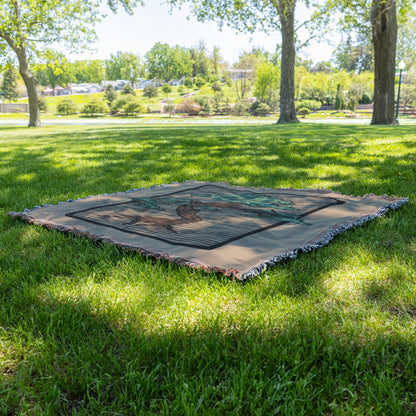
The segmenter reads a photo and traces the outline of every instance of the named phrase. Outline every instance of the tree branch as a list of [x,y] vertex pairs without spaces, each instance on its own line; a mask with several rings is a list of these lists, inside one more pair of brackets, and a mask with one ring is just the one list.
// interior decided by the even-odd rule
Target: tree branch
[[19,48],[15,42],[7,33],[1,32],[0,33],[0,37],[2,37],[13,50],[17,53],[19,50]]

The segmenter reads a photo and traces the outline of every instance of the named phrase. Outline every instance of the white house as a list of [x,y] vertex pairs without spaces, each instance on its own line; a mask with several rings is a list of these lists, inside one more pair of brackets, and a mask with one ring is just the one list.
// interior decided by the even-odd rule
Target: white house
[[125,85],[129,83],[129,81],[123,80],[104,80],[103,82],[102,80],[100,85],[102,89],[106,89],[109,85],[112,85],[115,90],[121,90],[124,86]]
[[170,85],[173,86],[178,86],[183,85],[185,78],[185,76],[183,76],[178,80],[179,79],[175,79],[169,82]]
[[157,83],[153,80],[141,80],[143,81],[139,82],[138,87],[139,89],[143,89],[147,86],[152,85],[157,86]]

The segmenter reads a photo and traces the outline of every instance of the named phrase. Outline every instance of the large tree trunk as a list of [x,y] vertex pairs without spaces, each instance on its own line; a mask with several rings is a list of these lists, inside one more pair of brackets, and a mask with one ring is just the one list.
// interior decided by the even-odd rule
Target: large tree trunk
[[29,64],[27,58],[26,52],[24,48],[18,48],[16,51],[19,63],[19,72],[25,84],[27,90],[29,102],[29,113],[30,115],[28,127],[37,127],[41,126],[39,106],[37,90],[36,86],[37,82],[35,77],[30,70]]
[[29,62],[28,61],[25,46],[19,46],[8,34],[0,32],[0,37],[3,38],[16,54],[18,59],[19,65],[19,72],[25,84],[27,90],[29,102],[29,111],[30,115],[28,127],[39,127],[41,124],[40,119],[40,115],[38,98],[36,86],[37,85],[37,81],[35,77],[30,70]]
[[294,73],[296,52],[295,49],[294,26],[294,17],[296,0],[278,0],[278,11],[281,25],[282,43],[281,69],[280,92],[280,116],[278,122],[278,124],[299,122],[296,116],[295,101],[295,77]]
[[395,64],[397,33],[398,28],[397,24],[396,5],[396,0],[373,0],[371,12],[372,34],[374,49],[374,106],[371,124],[378,125],[396,124],[394,108],[395,82]]

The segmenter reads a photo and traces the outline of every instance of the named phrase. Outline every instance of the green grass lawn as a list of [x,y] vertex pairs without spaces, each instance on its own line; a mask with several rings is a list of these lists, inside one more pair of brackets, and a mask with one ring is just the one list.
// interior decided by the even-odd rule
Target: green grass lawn
[[[0,415],[400,415],[416,414],[416,131],[414,126],[377,127],[300,124],[287,126],[124,126],[88,127],[0,128]],[[113,247],[6,218],[7,212],[65,200],[191,179],[229,182],[234,185],[307,188],[325,187],[348,195],[385,194],[410,197],[409,203],[400,209],[337,237],[328,246],[278,265],[246,284],[148,258]]]
[[[136,97],[142,104],[146,110],[159,112],[162,106],[160,101],[167,99],[171,100],[176,104],[181,102],[184,94],[191,93],[214,95],[214,92],[209,84],[206,84],[199,89],[195,86],[191,88],[187,88],[183,87],[183,91],[180,92],[177,86],[172,87],[172,92],[166,95],[159,88],[157,97],[149,98],[143,96],[143,90],[136,90]],[[98,93],[96,94],[79,94],[56,96],[48,96],[44,97],[47,104],[47,112],[42,116],[44,117],[55,116],[57,109],[57,105],[63,100],[71,99],[76,106],[78,112],[80,112],[83,106],[91,100],[94,99],[104,100],[104,93]],[[223,85],[222,88],[222,93],[225,101],[233,102],[237,101],[237,95],[234,87]],[[28,103],[28,99],[19,100],[19,103]],[[117,91],[118,96],[120,96],[120,91]]]

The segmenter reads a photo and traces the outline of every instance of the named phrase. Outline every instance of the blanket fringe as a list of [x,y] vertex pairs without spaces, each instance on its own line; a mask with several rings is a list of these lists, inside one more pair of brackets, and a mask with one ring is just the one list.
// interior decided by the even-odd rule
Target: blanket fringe
[[[252,268],[247,273],[239,273],[233,276],[239,280],[243,281],[254,277],[262,273],[267,269],[283,261],[296,258],[300,253],[306,253],[324,246],[328,244],[338,235],[349,229],[360,226],[378,217],[382,216],[390,210],[396,210],[409,201],[409,198],[403,198],[379,209],[376,214],[364,216],[347,224],[343,224],[332,228],[321,238],[317,240],[312,244],[308,244],[282,254],[278,254],[266,260],[260,264]],[[375,197],[373,195],[365,196],[366,197]]]
[[[230,270],[220,268],[212,266],[207,266],[181,258],[177,258],[170,256],[166,253],[162,253],[120,243],[114,243],[113,241],[93,235],[87,232],[31,217],[30,213],[43,207],[49,206],[52,204],[43,204],[30,209],[26,209],[22,212],[10,212],[6,215],[15,218],[19,218],[24,221],[71,234],[86,237],[95,241],[114,244],[127,250],[137,252],[144,256],[159,259],[163,259],[176,264],[207,272],[221,273],[241,281],[245,281],[255,277],[262,273],[267,269],[275,265],[280,262],[295,258],[301,253],[306,253],[326,245],[338,235],[349,229],[360,226],[378,217],[380,217],[390,210],[396,210],[409,201],[409,198],[404,198],[398,199],[385,195],[380,197],[373,194],[366,194],[361,198],[383,198],[387,201],[394,201],[378,210],[376,214],[364,216],[354,221],[331,228],[325,235],[312,243],[297,248],[274,256],[251,268],[248,272],[242,273],[234,269]],[[164,184],[145,187],[110,194],[106,193],[99,196],[128,194],[134,192],[145,189],[158,188],[181,183],[175,182],[170,184]],[[318,189],[302,189],[302,191],[321,193],[332,192],[342,194],[326,189],[320,188]],[[97,196],[98,195],[92,195],[86,197],[59,202],[58,205],[83,200]],[[273,189],[261,187],[262,190],[293,190],[293,188],[281,188]],[[183,183],[200,183],[199,181],[189,180]],[[236,188],[246,188],[241,186],[232,186]],[[221,183],[229,185],[227,182]]]

